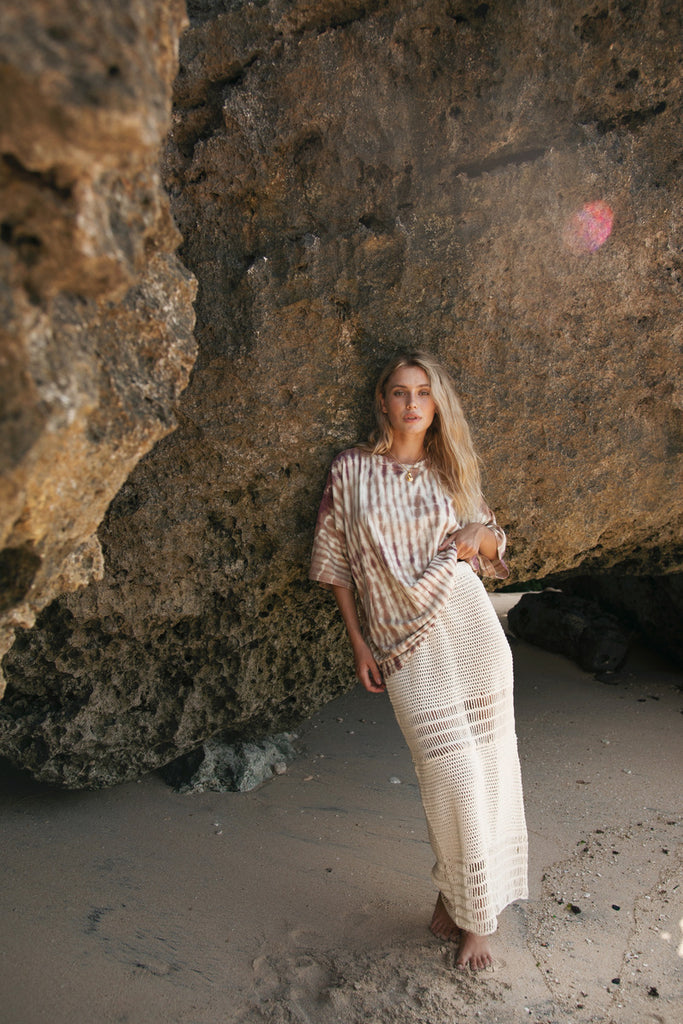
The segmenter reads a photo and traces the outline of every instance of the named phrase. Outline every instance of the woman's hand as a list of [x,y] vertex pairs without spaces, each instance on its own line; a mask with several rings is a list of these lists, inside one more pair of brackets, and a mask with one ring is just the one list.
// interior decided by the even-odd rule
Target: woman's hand
[[369,647],[364,641],[360,640],[354,644],[354,657],[356,674],[366,690],[371,693],[380,693],[385,691],[385,685],[380,671]]
[[383,693],[386,689],[379,668],[369,647],[363,637],[353,592],[347,589],[333,584],[332,589],[336,601],[342,615],[353,650],[356,674],[366,690],[371,693]]
[[453,544],[456,546],[458,558],[466,561],[475,557],[480,553],[489,558],[494,558],[497,554],[497,544],[494,534],[482,523],[470,523],[453,533],[447,535],[439,550],[444,550]]

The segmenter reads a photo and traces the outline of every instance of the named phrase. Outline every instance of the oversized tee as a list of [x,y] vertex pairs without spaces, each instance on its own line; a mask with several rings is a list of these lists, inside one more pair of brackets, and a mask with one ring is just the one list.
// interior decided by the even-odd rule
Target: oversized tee
[[[415,465],[408,479],[405,469],[389,455],[377,455],[358,447],[342,452],[332,463],[317,517],[310,577],[326,586],[336,585],[356,591],[368,641],[384,676],[401,667],[430,630],[450,596],[460,571],[455,545],[438,551],[446,536],[467,524],[459,522],[452,501],[443,489],[437,473],[425,462]],[[506,543],[505,534],[482,499],[481,513],[472,520],[488,525],[497,540],[497,556],[493,561],[481,555],[469,561],[473,570],[494,578],[507,578],[508,570],[502,559]]]

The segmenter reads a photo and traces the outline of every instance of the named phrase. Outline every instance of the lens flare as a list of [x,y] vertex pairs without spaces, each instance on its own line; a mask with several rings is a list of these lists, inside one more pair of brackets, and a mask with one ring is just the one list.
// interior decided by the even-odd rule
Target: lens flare
[[595,252],[602,246],[611,234],[614,216],[611,208],[606,202],[599,200],[584,204],[580,210],[574,213],[569,222],[565,231],[565,241],[568,248],[573,252],[578,254]]

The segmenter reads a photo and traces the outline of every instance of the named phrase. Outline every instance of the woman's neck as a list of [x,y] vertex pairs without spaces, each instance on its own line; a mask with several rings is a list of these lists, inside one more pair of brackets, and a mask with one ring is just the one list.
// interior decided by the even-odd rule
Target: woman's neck
[[411,465],[419,461],[425,455],[422,437],[410,438],[403,438],[394,436],[390,450],[391,453],[398,462]]

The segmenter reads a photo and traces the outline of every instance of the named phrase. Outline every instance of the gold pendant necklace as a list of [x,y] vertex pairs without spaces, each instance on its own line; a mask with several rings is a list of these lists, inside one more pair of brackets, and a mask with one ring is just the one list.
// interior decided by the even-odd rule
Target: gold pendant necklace
[[393,453],[389,452],[389,453],[399,466],[404,470],[407,482],[412,483],[414,479],[413,473],[413,469],[422,462],[424,461],[424,455],[415,463],[408,465],[401,463]]

